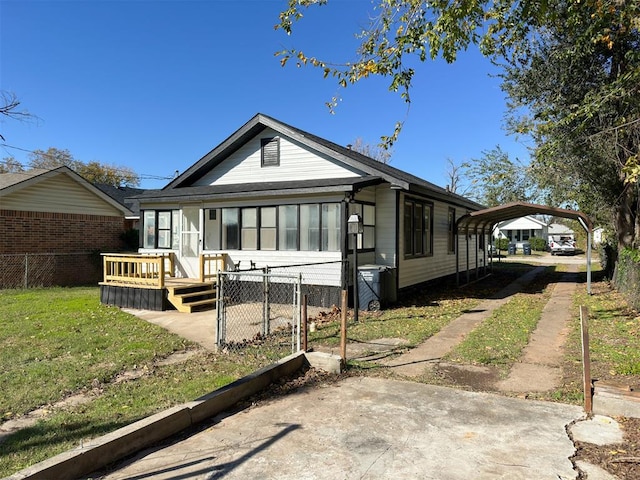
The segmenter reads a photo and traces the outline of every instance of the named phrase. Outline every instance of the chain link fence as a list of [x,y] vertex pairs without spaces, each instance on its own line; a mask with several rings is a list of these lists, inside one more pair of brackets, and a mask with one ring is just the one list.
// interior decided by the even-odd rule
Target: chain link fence
[[281,274],[273,274],[257,271],[246,271],[242,272],[218,272],[217,343],[219,350],[233,353],[259,350],[261,355],[274,360],[294,352],[300,350],[301,275]]
[[346,264],[342,261],[285,265],[236,271],[220,271],[218,277],[218,291],[216,341],[219,351],[258,358],[267,363],[300,350],[301,346],[302,315],[302,300],[305,296],[307,318],[313,318],[335,310],[340,303],[341,288],[340,284]]
[[99,257],[91,253],[28,253],[26,254],[0,254],[0,289],[19,288],[26,288],[96,284],[101,278]]

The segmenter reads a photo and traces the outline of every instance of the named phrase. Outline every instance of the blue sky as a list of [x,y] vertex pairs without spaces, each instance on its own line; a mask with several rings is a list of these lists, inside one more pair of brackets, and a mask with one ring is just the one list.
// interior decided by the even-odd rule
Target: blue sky
[[[409,112],[397,93],[388,92],[388,79],[370,79],[341,90],[331,79],[323,79],[320,70],[297,67],[292,63],[283,68],[274,53],[285,48],[300,48],[308,54],[338,63],[354,59],[354,33],[367,24],[373,5],[367,0],[331,0],[327,6],[309,10],[290,36],[273,29],[287,0],[131,0],[0,0],[0,88],[17,94],[24,108],[40,119],[29,123],[1,119],[0,132],[5,138],[0,157],[12,156],[26,163],[28,149],[67,148],[77,159],[130,167],[142,176],[142,188],[162,188],[168,180],[155,180],[186,169],[259,112],[345,146],[360,137],[367,144],[376,145],[381,135],[391,134],[396,121],[406,119],[403,132],[393,149],[392,165],[444,187],[448,157],[457,163],[480,157],[482,151],[499,145],[513,156],[527,161],[526,147],[521,140],[507,136],[502,127],[506,102],[491,64],[474,50],[463,53],[454,65],[440,60],[419,65]],[[334,115],[330,114],[325,103],[338,93],[342,99]]]

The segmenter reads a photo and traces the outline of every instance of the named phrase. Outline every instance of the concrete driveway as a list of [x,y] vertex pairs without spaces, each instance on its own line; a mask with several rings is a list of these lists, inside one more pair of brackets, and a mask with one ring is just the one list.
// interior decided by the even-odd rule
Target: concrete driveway
[[127,479],[332,479],[511,479],[575,479],[578,475],[570,459],[575,449],[566,429],[571,423],[585,417],[580,407],[470,392],[410,382],[367,377],[350,377],[330,386],[309,388],[230,415],[216,418],[212,424],[196,433],[140,454],[99,478],[106,480]]

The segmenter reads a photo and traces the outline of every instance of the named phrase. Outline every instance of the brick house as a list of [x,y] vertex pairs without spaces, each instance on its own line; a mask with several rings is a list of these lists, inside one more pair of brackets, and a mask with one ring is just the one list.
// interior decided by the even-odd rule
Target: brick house
[[35,169],[24,172],[0,174],[0,230],[3,234],[0,238],[0,288],[59,285],[65,286],[97,283],[101,277],[99,252],[118,250],[121,246],[120,236],[125,228],[125,217],[132,214],[127,208],[67,167],[60,167],[51,170]]

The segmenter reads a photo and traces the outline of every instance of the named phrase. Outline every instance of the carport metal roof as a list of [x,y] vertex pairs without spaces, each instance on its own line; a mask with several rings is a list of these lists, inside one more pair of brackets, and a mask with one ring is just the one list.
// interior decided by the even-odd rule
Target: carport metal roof
[[[593,227],[593,223],[589,217],[583,213],[578,211],[522,202],[514,202],[503,205],[489,208],[468,213],[457,220],[457,234],[464,233],[467,240],[469,234],[478,233],[492,232],[494,225],[502,221],[534,214],[548,215],[577,220],[582,226],[587,234],[587,292],[591,294],[591,246]],[[467,244],[467,264],[469,257]],[[457,249],[457,256],[459,261],[459,249]]]

